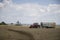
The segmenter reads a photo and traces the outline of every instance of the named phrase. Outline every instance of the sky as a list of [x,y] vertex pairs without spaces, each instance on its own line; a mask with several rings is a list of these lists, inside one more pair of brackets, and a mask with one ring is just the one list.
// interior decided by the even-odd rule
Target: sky
[[60,15],[60,0],[0,0],[0,22],[5,21],[3,22],[10,23],[17,23],[15,22],[19,21],[23,24],[31,24],[35,22],[39,22],[37,23],[44,22],[57,22],[55,23],[60,24],[60,17],[59,19]]

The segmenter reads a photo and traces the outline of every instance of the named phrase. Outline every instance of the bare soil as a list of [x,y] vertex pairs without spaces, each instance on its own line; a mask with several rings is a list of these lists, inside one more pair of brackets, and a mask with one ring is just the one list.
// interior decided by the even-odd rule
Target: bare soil
[[4,25],[0,25],[0,40],[60,40],[60,28],[47,28],[49,29],[45,28],[31,28],[19,26],[10,26]]

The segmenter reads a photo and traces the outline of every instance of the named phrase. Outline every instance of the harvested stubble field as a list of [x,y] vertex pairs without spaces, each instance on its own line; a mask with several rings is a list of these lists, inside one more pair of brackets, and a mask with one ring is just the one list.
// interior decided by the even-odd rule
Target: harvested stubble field
[[24,27],[18,26],[10,26],[4,25],[0,25],[0,40],[60,40],[60,28],[47,28],[49,29],[43,28],[30,28],[26,27],[22,26]]

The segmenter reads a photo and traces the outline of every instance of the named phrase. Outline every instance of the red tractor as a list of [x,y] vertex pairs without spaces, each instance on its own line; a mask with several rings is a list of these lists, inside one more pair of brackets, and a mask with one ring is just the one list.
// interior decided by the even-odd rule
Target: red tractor
[[37,23],[33,23],[32,26],[31,24],[29,28],[40,28],[40,25]]

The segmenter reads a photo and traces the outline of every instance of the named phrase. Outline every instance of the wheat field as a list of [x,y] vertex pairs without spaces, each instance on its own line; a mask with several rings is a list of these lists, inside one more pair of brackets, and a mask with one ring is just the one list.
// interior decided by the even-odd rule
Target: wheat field
[[58,27],[54,28],[47,28],[49,29],[45,28],[32,28],[26,27],[22,26],[24,27],[20,26],[12,26],[4,25],[0,25],[0,40],[60,40],[60,28],[59,27],[57,28]]

